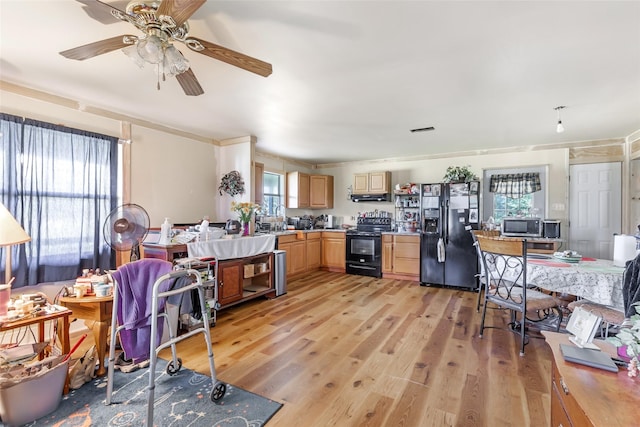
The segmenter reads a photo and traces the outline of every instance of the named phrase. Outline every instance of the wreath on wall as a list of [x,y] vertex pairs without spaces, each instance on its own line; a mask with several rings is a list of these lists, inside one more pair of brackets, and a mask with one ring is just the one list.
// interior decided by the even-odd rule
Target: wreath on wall
[[226,193],[233,197],[237,195],[245,193],[244,182],[239,172],[234,170],[228,173],[223,176],[220,184],[218,189],[220,195]]

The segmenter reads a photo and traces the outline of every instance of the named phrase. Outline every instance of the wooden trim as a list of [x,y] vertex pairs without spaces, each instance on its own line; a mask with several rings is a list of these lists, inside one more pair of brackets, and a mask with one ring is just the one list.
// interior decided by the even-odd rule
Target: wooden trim
[[624,144],[617,145],[595,146],[590,147],[570,148],[569,151],[569,164],[572,165],[576,164],[597,163],[619,162],[625,161]]

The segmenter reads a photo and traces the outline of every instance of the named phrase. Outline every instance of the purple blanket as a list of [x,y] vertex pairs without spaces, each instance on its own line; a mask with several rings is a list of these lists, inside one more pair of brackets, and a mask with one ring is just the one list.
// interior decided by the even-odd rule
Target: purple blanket
[[[116,282],[118,295],[117,318],[119,325],[123,325],[124,329],[120,331],[120,340],[127,359],[132,359],[135,364],[150,358],[151,326],[153,286],[157,278],[172,271],[172,263],[157,259],[143,259],[122,266],[112,275]],[[158,321],[158,328],[156,340],[156,345],[160,345],[164,321]],[[166,280],[159,286],[159,292],[166,291],[170,285],[170,281]],[[164,299],[160,299],[158,306],[160,313],[164,308]]]

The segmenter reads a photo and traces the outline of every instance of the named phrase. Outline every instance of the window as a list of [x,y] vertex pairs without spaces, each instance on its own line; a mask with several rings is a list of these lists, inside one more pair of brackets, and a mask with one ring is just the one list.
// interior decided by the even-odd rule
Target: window
[[[533,216],[544,217],[546,210],[545,202],[546,200],[546,186],[547,166],[504,169],[486,169],[483,173],[483,220],[487,221],[489,217],[492,217],[496,223],[501,223],[502,218],[512,216]],[[511,196],[490,191],[491,175],[521,174],[527,174],[530,173],[538,173],[540,178],[541,190],[518,196]]]
[[283,175],[269,172],[264,172],[263,178],[263,209],[262,214],[268,216],[284,216],[284,182]]
[[1,137],[0,142],[0,173],[3,177],[0,187],[0,199],[31,237],[31,241],[25,244],[3,249],[2,257],[6,257],[6,250],[12,250],[13,274],[16,278],[16,287],[54,281],[72,279],[78,276],[83,268],[100,268],[104,270],[114,267],[111,249],[105,244],[102,232],[104,220],[117,203],[117,138],[4,114],[0,114]]

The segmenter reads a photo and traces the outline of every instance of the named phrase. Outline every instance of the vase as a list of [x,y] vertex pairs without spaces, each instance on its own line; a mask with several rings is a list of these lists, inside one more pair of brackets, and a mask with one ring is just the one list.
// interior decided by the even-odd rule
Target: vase
[[250,234],[250,223],[248,222],[243,222],[242,225],[242,236],[249,236]]

